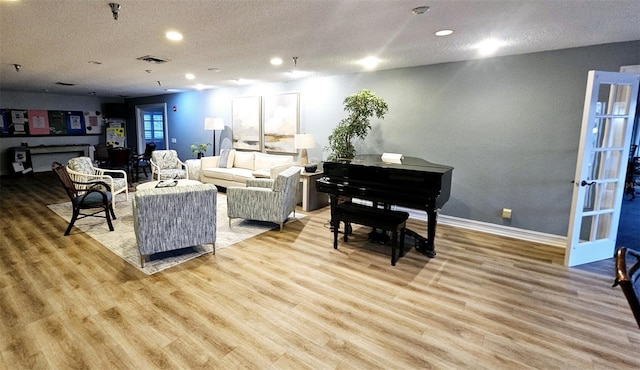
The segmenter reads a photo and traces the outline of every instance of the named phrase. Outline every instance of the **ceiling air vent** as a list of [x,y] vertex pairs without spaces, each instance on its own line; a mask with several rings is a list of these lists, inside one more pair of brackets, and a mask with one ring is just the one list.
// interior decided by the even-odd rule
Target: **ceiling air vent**
[[162,64],[167,62],[171,60],[148,55],[147,56],[143,56],[136,59],[138,60],[145,61],[145,62],[157,64]]
[[72,83],[58,82],[55,83],[55,84],[63,86],[74,86],[77,84]]

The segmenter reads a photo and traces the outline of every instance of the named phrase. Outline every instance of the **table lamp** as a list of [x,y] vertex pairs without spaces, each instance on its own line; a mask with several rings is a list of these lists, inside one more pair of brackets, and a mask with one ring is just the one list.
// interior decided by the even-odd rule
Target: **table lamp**
[[209,130],[213,131],[213,154],[215,157],[216,153],[216,149],[215,134],[216,130],[224,130],[225,126],[224,125],[224,120],[221,118],[215,117],[206,117],[205,119],[204,128],[205,130]]
[[308,164],[308,158],[307,149],[315,148],[315,137],[311,134],[296,134],[294,138],[294,145],[295,149],[301,149],[300,156],[300,164],[304,165]]

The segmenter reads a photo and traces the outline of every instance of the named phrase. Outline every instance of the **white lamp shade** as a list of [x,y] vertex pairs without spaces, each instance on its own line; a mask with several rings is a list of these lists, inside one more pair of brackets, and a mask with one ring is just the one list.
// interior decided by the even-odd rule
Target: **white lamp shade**
[[315,147],[315,139],[313,135],[311,134],[296,134],[294,138],[294,147],[297,149],[310,149]]
[[206,117],[205,120],[204,130],[224,130],[225,126],[224,125],[224,121],[222,118],[214,117]]

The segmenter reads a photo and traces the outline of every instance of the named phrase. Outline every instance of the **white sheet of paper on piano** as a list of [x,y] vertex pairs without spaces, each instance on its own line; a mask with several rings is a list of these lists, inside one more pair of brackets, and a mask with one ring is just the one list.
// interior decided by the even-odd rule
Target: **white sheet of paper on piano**
[[395,163],[399,164],[402,163],[403,155],[398,153],[383,153],[381,158],[383,162],[388,163]]

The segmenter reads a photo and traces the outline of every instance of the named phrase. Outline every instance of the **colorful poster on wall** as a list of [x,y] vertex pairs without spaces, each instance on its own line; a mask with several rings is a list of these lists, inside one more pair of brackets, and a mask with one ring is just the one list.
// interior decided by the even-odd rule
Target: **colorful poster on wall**
[[102,131],[101,123],[98,117],[87,112],[85,112],[85,114],[86,134],[100,134]]
[[86,130],[83,112],[79,111],[67,111],[67,128],[68,134],[74,135],[77,134],[85,134]]
[[49,111],[49,129],[51,135],[67,135],[67,130],[66,113],[63,111]]
[[108,145],[112,145],[114,147],[123,147],[125,140],[125,129],[121,127],[108,127],[106,130],[106,141]]
[[9,125],[9,129],[11,134],[16,135],[28,135],[28,116],[26,110],[10,110],[10,117],[11,121]]
[[50,135],[49,124],[48,111],[44,110],[28,110],[28,114],[29,130],[30,135]]

